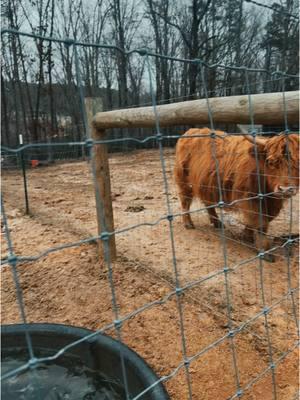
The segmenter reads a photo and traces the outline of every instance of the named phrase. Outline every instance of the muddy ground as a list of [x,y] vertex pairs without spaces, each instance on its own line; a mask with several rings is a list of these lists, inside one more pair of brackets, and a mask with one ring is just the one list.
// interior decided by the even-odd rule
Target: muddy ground
[[[212,227],[204,210],[193,213],[196,230],[185,230],[179,217],[175,217],[172,224],[176,254],[172,252],[169,221],[160,217],[167,215],[166,190],[169,197],[173,213],[180,211],[173,175],[174,151],[167,149],[165,154],[168,189],[164,186],[158,150],[144,150],[123,154],[115,154],[110,157],[111,175],[115,229],[119,230],[147,222],[156,223],[132,228],[116,236],[118,256],[112,267],[119,314],[123,317],[150,302],[163,300],[125,321],[122,326],[123,341],[140,354],[153,368],[159,376],[171,374],[183,360],[178,304],[175,295],[167,296],[174,288],[174,256],[176,260],[179,284],[188,287],[179,298],[182,311],[187,356],[199,355],[190,363],[190,371],[193,399],[220,400],[230,398],[237,390],[232,353],[234,347],[238,366],[240,386],[246,389],[243,399],[273,399],[271,370],[249,387],[250,383],[270,365],[270,352],[263,314],[253,319],[263,308],[261,280],[262,275],[265,303],[272,307],[267,317],[273,361],[276,365],[275,374],[277,398],[282,400],[295,399],[298,391],[298,358],[296,349],[285,356],[287,351],[294,346],[296,338],[295,317],[299,313],[293,306],[291,296],[286,296],[289,286],[296,288],[298,284],[298,248],[294,247],[289,263],[285,249],[278,248],[276,263],[262,262],[263,271],[257,260],[244,262],[255,255],[255,248],[239,240],[243,226],[239,214],[225,214],[226,236],[222,241],[221,233]],[[35,256],[48,249],[83,239],[96,234],[97,230],[95,199],[89,165],[85,162],[69,162],[28,170],[28,185],[30,202],[30,216],[24,214],[23,186],[20,171],[2,171],[2,190],[14,251],[18,256]],[[106,264],[98,256],[95,242],[57,251],[18,267],[28,321],[65,323],[92,329],[101,328],[114,319]],[[2,270],[2,323],[18,323],[20,319],[10,267],[4,266]],[[185,370],[181,368],[164,383],[172,399],[184,400],[188,398]],[[284,241],[279,237],[289,231],[291,204],[287,203],[286,207],[272,224],[269,233],[275,237],[275,245],[280,246]],[[228,311],[231,315],[233,329],[248,321],[232,340],[227,338],[201,353],[208,346],[228,333]],[[298,234],[298,195],[292,202],[292,232]],[[224,248],[229,269],[227,291],[224,273],[217,273],[224,268]],[[7,256],[7,244],[2,240],[2,259]],[[196,201],[192,209],[202,208],[201,203]],[[114,330],[108,330],[106,334],[115,335]],[[294,293],[296,307],[298,301]]]

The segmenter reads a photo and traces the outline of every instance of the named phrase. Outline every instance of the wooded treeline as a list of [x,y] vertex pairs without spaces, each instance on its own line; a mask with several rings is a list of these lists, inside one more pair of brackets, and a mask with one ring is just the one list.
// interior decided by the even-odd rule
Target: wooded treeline
[[247,93],[247,77],[251,93],[282,90],[283,83],[287,91],[298,88],[298,78],[283,78],[275,71],[281,71],[293,75],[298,74],[298,47],[299,21],[289,14],[297,15],[298,2],[294,0],[283,0],[273,6],[274,11],[253,5],[243,0],[42,0],[2,0],[2,27],[60,38],[73,38],[78,41],[117,46],[121,51],[84,46],[76,46],[76,56],[73,45],[20,36],[8,33],[2,34],[1,109],[3,143],[14,146],[18,143],[18,134],[23,132],[26,143],[66,136],[68,126],[72,139],[83,139],[83,134],[75,60],[77,55],[84,95],[102,97],[105,110],[144,104],[151,102],[148,69],[146,57],[134,52],[127,56],[123,53],[133,49],[148,49],[153,52],[183,59],[200,59],[210,65],[220,63],[224,65],[266,69],[268,72],[249,72],[246,78],[246,71],[221,68],[203,68],[202,73],[199,64],[175,61],[157,57],[149,57],[157,103],[164,103],[204,97],[203,72],[209,96],[230,95]]

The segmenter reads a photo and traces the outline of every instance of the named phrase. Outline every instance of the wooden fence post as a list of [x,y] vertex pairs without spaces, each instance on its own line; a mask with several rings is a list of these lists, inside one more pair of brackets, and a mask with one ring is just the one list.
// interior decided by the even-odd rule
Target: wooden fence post
[[[114,232],[114,224],[112,203],[109,164],[107,144],[98,144],[93,146],[92,157],[93,166],[95,169],[95,195],[99,194],[100,200],[102,204],[102,211],[96,197],[97,220],[98,224],[98,234],[100,235],[104,231],[102,223],[104,217],[105,228],[107,232]],[[103,109],[102,98],[85,98],[85,106],[92,139],[95,140],[101,140],[105,139],[105,131],[97,129],[92,122],[93,117],[97,112],[101,112]],[[108,239],[111,261],[115,260],[116,256],[116,250],[115,235],[111,235]],[[104,248],[102,240],[99,240],[99,253],[103,256],[104,252]]]

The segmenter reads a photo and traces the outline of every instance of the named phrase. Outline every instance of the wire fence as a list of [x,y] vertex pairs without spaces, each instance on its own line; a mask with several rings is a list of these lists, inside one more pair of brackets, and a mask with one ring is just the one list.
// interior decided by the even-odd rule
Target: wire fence
[[[29,330],[26,335],[29,358],[23,365],[2,375],[2,380],[10,379],[45,362],[56,360],[73,347],[113,328],[118,341],[123,342],[123,327],[126,322],[148,310],[167,305],[171,298],[176,299],[181,345],[181,362],[166,375],[161,376],[156,382],[134,397],[128,391],[127,376],[122,351],[120,351],[120,362],[123,366],[123,382],[127,399],[135,400],[140,399],[159,384],[171,381],[183,370],[185,375],[185,382],[189,399],[195,398],[191,368],[196,360],[200,360],[213,349],[219,348],[223,343],[228,343],[230,348],[232,371],[235,383],[235,389],[228,398],[241,398],[269,373],[272,380],[272,399],[279,399],[279,390],[276,372],[279,367],[298,345],[298,337],[285,351],[281,351],[279,357],[275,357],[272,339],[271,313],[282,304],[288,304],[286,318],[291,320],[293,325],[287,329],[298,335],[297,292],[298,288],[292,282],[292,248],[299,240],[292,232],[293,220],[295,216],[293,198],[288,199],[288,233],[281,244],[264,247],[266,209],[265,204],[266,199],[276,195],[276,191],[267,191],[260,177],[260,158],[255,120],[252,104],[250,74],[259,72],[269,75],[269,71],[262,69],[239,67],[220,64],[208,65],[200,60],[182,59],[154,53],[145,49],[134,49],[124,54],[129,57],[133,54],[144,57],[151,96],[151,103],[155,117],[155,132],[143,138],[132,138],[128,130],[128,136],[116,139],[92,140],[84,103],[84,94],[77,51],[78,46],[86,46],[124,53],[118,47],[91,43],[84,43],[71,39],[62,39],[6,29],[1,34],[18,35],[59,43],[73,48],[78,93],[85,140],[63,143],[56,141],[41,143],[30,143],[14,148],[3,147],[2,151],[10,157],[18,157],[26,152],[31,152],[27,160],[32,159],[35,149],[48,157],[50,148],[55,152],[65,152],[66,146],[85,154],[92,154],[94,145],[133,142],[140,144],[154,141],[159,155],[162,183],[165,196],[165,213],[154,220],[140,222],[122,227],[113,231],[107,230],[103,201],[103,195],[96,184],[96,166],[92,157],[90,161],[92,180],[95,185],[97,206],[102,231],[100,235],[96,235],[73,242],[52,247],[31,256],[25,256],[16,252],[3,202],[2,207],[3,227],[8,249],[7,257],[2,260],[3,267],[8,266],[12,271],[18,305],[22,324],[27,324],[26,310],[18,269],[29,263],[38,261],[50,254],[100,240],[104,248],[104,259],[107,270],[111,294],[111,303],[114,316],[112,321],[84,338],[65,346],[52,356],[40,358],[36,357],[34,345]],[[169,135],[162,132],[157,107],[151,64],[150,59],[158,57],[181,63],[197,63],[201,72],[201,85],[206,101],[210,124],[210,150],[216,176],[218,198],[216,202],[192,210],[174,211],[165,153],[165,143],[171,140],[176,141],[182,135]],[[247,134],[221,134],[217,133],[207,87],[206,71],[218,68],[228,71],[243,71],[245,79],[244,85],[248,96],[249,108],[249,134],[254,143],[254,156],[256,167],[254,176],[257,181],[257,192],[227,202],[222,181],[223,172],[221,168],[217,142]],[[153,227],[160,227],[163,222],[168,226],[167,232],[171,249],[171,263],[173,274],[173,288],[169,293],[154,301],[148,302],[124,315],[120,313],[114,277],[114,265],[111,258],[109,242],[110,238],[142,228]],[[215,270],[194,280],[184,281],[181,273],[174,225],[176,220],[187,215],[196,214],[216,208],[219,212],[221,229],[219,235],[223,258],[220,267],[215,266]],[[187,309],[183,306],[184,299],[192,289],[201,288],[204,284],[218,277],[222,278],[225,292],[226,327],[225,333],[190,356],[187,347],[187,334],[184,315]],[[242,204],[249,204],[255,200],[258,204],[258,242],[252,257],[241,259],[234,263],[230,261],[229,239],[225,230],[226,218],[224,210]],[[246,331],[261,317],[264,322],[264,335],[266,339],[268,359],[266,368],[247,382],[242,384],[238,355],[237,337]],[[233,315],[233,304],[234,290],[231,282],[233,274],[238,270],[246,271],[254,261],[258,265],[258,289],[260,297],[261,309],[238,324]],[[266,292],[266,269],[264,260],[281,249],[287,250],[284,259],[286,270],[286,290],[275,300],[269,301]],[[286,139],[289,178],[293,175],[291,153],[288,147],[290,142],[291,132],[287,115],[288,105],[285,98],[285,78],[299,79],[284,72],[275,71],[274,76],[282,83],[282,100],[284,112],[284,135]],[[195,136],[201,141],[208,138],[200,133]],[[187,137],[186,141],[192,140]]]

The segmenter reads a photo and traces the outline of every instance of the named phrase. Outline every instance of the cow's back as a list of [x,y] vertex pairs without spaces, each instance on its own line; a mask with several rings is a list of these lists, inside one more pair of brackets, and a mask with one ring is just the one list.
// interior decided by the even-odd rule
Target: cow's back
[[[218,202],[220,198],[220,186],[221,188],[223,201],[228,203],[236,199],[234,197],[243,197],[251,185],[249,170],[255,168],[255,161],[249,154],[249,150],[251,146],[242,136],[225,136],[224,132],[220,131],[216,131],[216,139],[212,139],[210,135],[211,130],[207,128],[202,129],[191,129],[184,134],[182,139],[179,140],[176,147],[176,170],[180,169],[185,174],[185,178],[192,189],[194,197],[198,197],[208,204],[213,204]],[[197,135],[206,135],[203,137],[197,137]]]

